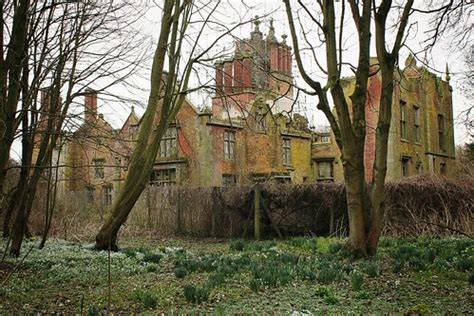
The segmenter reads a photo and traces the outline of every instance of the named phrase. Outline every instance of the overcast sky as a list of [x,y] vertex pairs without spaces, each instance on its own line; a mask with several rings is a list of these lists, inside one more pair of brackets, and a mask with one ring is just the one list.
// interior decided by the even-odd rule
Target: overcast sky
[[[231,27],[243,21],[249,21],[257,15],[261,17],[262,23],[260,29],[265,35],[268,31],[269,22],[272,18],[277,37],[280,41],[282,34],[289,34],[288,24],[282,0],[241,0],[237,1],[227,0],[216,12],[214,18],[215,22],[222,23],[227,27]],[[444,78],[445,64],[450,64],[451,84],[453,88],[453,105],[455,118],[474,101],[463,97],[457,88],[463,69],[462,59],[467,52],[457,50],[453,51],[448,38],[437,44],[433,52],[425,56],[420,55],[428,64],[431,70]],[[108,93],[120,95],[126,92],[128,97],[136,99],[137,105],[130,102],[116,102],[105,96],[99,96],[99,110],[115,128],[120,128],[130,112],[131,106],[135,105],[136,110],[139,114],[143,113],[148,96],[149,86],[149,71],[142,70],[139,77],[134,78],[134,83],[144,88],[143,91],[126,91],[123,87],[109,88]],[[146,5],[150,7],[137,26],[150,41],[156,42],[158,37],[161,14],[161,10],[149,0],[134,0],[140,5]],[[324,115],[315,108],[317,100],[313,97],[303,95],[300,99],[296,111],[306,116],[313,126],[328,125]],[[232,51],[234,38],[248,38],[253,27],[253,23],[246,23],[237,27],[230,36],[223,37],[211,51],[210,56],[220,55],[224,51]],[[356,63],[357,57],[353,24],[347,7],[345,25],[345,49],[344,60],[349,62]],[[415,23],[407,40],[407,46],[416,51],[420,48],[419,43],[427,36],[423,33],[427,27],[427,21],[418,16],[413,18],[410,22]],[[207,29],[199,46],[206,47],[215,40],[218,34],[222,34],[222,28],[213,24],[212,28]],[[324,74],[317,70],[316,64],[312,60],[310,53],[306,51],[304,61],[313,76],[325,83]],[[189,96],[191,100],[199,108],[210,104],[210,96],[202,91]],[[198,85],[197,76],[201,81],[210,79],[214,76],[212,68],[199,68],[191,83]],[[464,127],[458,123],[455,127],[455,140],[458,145],[469,141]],[[306,32],[317,28],[308,20],[302,17],[303,24]],[[294,61],[293,71],[297,84],[306,87],[304,83],[300,78]],[[400,63],[402,67],[409,51],[405,48],[401,50]],[[18,160],[20,149],[17,143],[13,149],[13,158]],[[319,44],[316,32],[311,32],[307,35],[312,37],[312,43]],[[323,47],[316,51],[317,56],[324,56]],[[79,113],[83,110],[81,105],[72,111]],[[183,54],[189,53],[190,46],[183,48]],[[345,75],[351,75],[349,68],[344,70]],[[474,23],[474,17],[470,17],[470,21]],[[191,41],[196,33],[191,33]],[[287,41],[292,46],[290,36]],[[318,57],[323,64],[325,59]],[[375,55],[375,49],[372,49],[372,55]],[[414,1],[419,5],[422,1]],[[303,41],[300,35],[301,45]]]
[[[289,34],[288,24],[282,0],[243,0],[237,1],[226,1],[218,12],[215,19],[230,26],[241,21],[248,21],[257,15],[261,17],[262,22],[260,29],[265,35],[268,31],[269,19],[273,19],[277,37],[281,41],[281,34]],[[451,75],[451,84],[453,88],[453,100],[454,116],[458,117],[459,113],[468,107],[470,101],[472,105],[473,100],[466,100],[459,92],[457,82],[460,78],[464,67],[462,60],[467,52],[457,50],[453,51],[449,39],[441,40],[430,54],[420,54],[419,57],[426,61],[431,71],[444,78],[445,64],[449,64]],[[407,46],[414,51],[420,51],[420,42],[426,39],[427,19],[420,16],[414,16],[410,22],[414,24],[407,39]],[[327,125],[327,121],[322,113],[316,109],[316,98],[302,95],[297,110],[308,117],[312,125]],[[355,44],[356,37],[354,36],[352,20],[348,13],[348,8],[346,8],[346,19],[345,28],[347,29],[345,41],[345,50],[344,60],[356,63],[357,57],[357,48]],[[160,10],[155,8],[147,13],[144,24],[144,29],[152,36],[158,36]],[[253,27],[253,23],[247,23],[236,28],[232,36],[240,38],[248,38]],[[212,53],[214,54],[233,48],[233,37],[227,36],[218,43]],[[307,51],[305,61],[308,69],[315,69],[311,72],[314,77],[325,82],[324,74],[319,71]],[[463,125],[457,124],[455,134],[456,143],[461,144],[468,141]],[[199,107],[211,102],[206,96],[205,91],[191,96],[192,101]],[[202,43],[203,48],[214,40],[217,32],[210,31],[205,34]],[[400,63],[402,67],[409,52],[408,48],[402,48],[400,56]],[[293,73],[299,85],[305,86],[298,73],[295,62],[293,62]],[[316,27],[302,17],[306,32]],[[201,70],[199,76],[201,77],[214,75],[211,69]],[[122,119],[114,118],[114,124],[120,125],[125,117],[122,114]],[[317,50],[318,56],[324,56],[323,47]],[[317,45],[317,38],[313,31],[312,38]],[[350,69],[346,68],[345,75],[351,75]],[[415,5],[421,5],[422,1],[415,1]],[[372,55],[375,55],[375,49],[372,47]],[[320,62],[324,62],[324,58],[320,58]],[[473,16],[470,20],[474,23]],[[287,40],[291,43],[291,38]]]

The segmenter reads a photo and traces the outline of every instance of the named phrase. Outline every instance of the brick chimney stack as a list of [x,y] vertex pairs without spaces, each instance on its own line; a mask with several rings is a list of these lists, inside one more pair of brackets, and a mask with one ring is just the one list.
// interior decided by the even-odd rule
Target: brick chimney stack
[[216,89],[218,92],[222,92],[223,90],[223,64],[222,62],[218,62],[215,64],[216,68],[215,76],[216,84]]
[[85,122],[88,123],[92,123],[96,121],[97,119],[97,93],[96,91],[89,88],[88,88],[84,91],[86,92],[85,99],[84,108],[85,106]]
[[40,111],[42,116],[46,116],[46,112],[47,114],[50,110],[51,97],[50,94],[50,89],[49,87],[47,88],[42,88],[40,89],[41,93],[40,100]]
[[232,112],[232,115],[237,115],[252,104],[251,100],[258,94],[264,91],[272,92],[271,97],[283,96],[289,99],[293,97],[291,62],[291,48],[286,44],[287,35],[283,34],[281,42],[277,39],[273,20],[271,18],[268,33],[265,38],[260,30],[260,19],[255,16],[254,27],[249,38],[236,40],[234,54],[215,63],[215,73],[216,93],[212,100],[212,112],[216,117],[220,117],[222,113]]
[[38,120],[38,124],[35,136],[34,137],[34,143],[36,144],[40,142],[41,138],[42,135],[47,128],[48,121],[50,108],[51,99],[50,92],[50,88],[48,87],[46,88],[41,88],[40,91],[40,108],[39,110],[40,114]]

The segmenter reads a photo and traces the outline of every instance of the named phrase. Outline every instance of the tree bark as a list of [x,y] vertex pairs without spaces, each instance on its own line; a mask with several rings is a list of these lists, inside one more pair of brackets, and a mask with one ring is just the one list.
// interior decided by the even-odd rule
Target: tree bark
[[[96,236],[95,248],[99,250],[118,250],[117,237],[119,229],[126,221],[132,209],[146,185],[155,160],[161,139],[177,111],[170,106],[177,100],[173,98],[175,75],[172,60],[170,65],[170,69],[166,79],[166,85],[162,87],[163,70],[169,39],[171,34],[170,54],[173,54],[175,46],[181,7],[175,7],[174,1],[166,0],[164,6],[159,39],[153,61],[151,80],[151,89],[147,107],[141,123],[137,144],[134,150],[123,188],[113,205],[111,214]],[[155,131],[154,122],[159,102],[161,108],[160,123]],[[179,103],[174,105],[179,108]]]
[[[25,49],[27,34],[27,26],[28,24],[27,13],[29,5],[29,0],[20,0],[18,6],[13,15],[13,23],[10,42],[9,41],[7,55],[5,60],[3,60],[3,47],[2,50],[2,57],[0,60],[0,94],[2,106],[0,113],[0,122],[3,126],[4,131],[0,138],[0,194],[3,194],[4,184],[7,170],[6,170],[9,159],[10,150],[14,137],[16,122],[15,114],[20,95],[22,65],[25,61]],[[3,2],[2,5],[2,33],[4,28],[3,23]]]
[[391,51],[388,52],[386,46],[386,20],[392,4],[392,0],[383,0],[380,5],[378,10],[375,15],[376,45],[376,49],[382,77],[380,108],[376,132],[375,151],[371,196],[370,223],[367,241],[367,251],[370,256],[374,256],[376,254],[378,242],[381,234],[385,209],[385,183],[387,168],[388,143],[392,112],[392,107],[394,87],[394,78],[395,64],[398,59],[399,51],[402,45],[403,38],[413,4],[415,0],[408,0],[404,8],[399,24],[400,25]]
[[367,255],[366,248],[366,225],[365,214],[366,204],[365,183],[363,159],[363,147],[352,144],[347,144],[344,148],[345,153],[343,154],[344,168],[344,177],[345,181],[347,205],[349,224],[349,238],[347,248],[352,252],[354,257],[364,257]]
[[11,220],[14,214],[14,210],[15,210],[17,206],[18,194],[19,191],[17,186],[10,194],[8,197],[8,203],[3,204],[6,205],[6,210],[3,223],[3,237],[6,238],[10,236],[11,236]]
[[371,201],[370,228],[367,240],[367,249],[368,255],[373,256],[376,254],[378,242],[381,234],[385,207],[385,182],[387,166],[388,142],[392,108],[394,67],[392,66],[382,72],[382,90],[381,101],[376,133],[375,159],[373,169],[373,175],[371,195]]

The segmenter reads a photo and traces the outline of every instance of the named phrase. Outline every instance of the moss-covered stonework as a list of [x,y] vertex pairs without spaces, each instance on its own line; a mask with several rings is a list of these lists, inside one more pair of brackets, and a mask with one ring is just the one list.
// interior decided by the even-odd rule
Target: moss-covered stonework
[[[405,68],[397,70],[397,81],[394,88],[391,125],[389,139],[387,180],[396,180],[402,177],[418,174],[429,173],[439,174],[448,176],[454,172],[455,156],[452,102],[452,89],[448,82],[429,72],[425,67],[417,67],[413,59],[408,58]],[[366,109],[366,131],[365,154],[366,181],[371,181],[372,177],[375,149],[375,130],[377,125],[380,102],[381,74],[377,73],[369,79]],[[334,157],[335,181],[342,181],[342,165],[339,159],[340,153],[332,140],[334,148],[313,146],[313,158]],[[355,81],[351,78],[347,78],[343,83],[346,95],[350,96],[353,90]],[[402,106],[405,110],[405,118],[403,124],[401,111]],[[415,111],[419,111],[419,121],[415,122]],[[402,125],[406,132],[402,133]],[[376,66],[372,66],[374,73]],[[376,60],[372,59],[374,65]],[[351,99],[347,98],[349,104]],[[442,119],[442,123],[437,122]],[[418,139],[416,129],[419,134]]]
[[[272,179],[296,184],[320,181],[343,181],[343,167],[333,133],[310,130],[306,119],[299,115],[288,116],[288,112],[293,105],[292,92],[287,85],[292,80],[287,53],[290,49],[285,43],[275,43],[273,37],[265,39],[259,37],[255,30],[250,40],[244,40],[237,46],[235,56],[225,62],[216,65],[216,78],[222,85],[212,100],[212,109],[200,111],[186,100],[170,128],[176,129],[175,143],[177,152],[164,158],[157,157],[154,169],[158,171],[171,170],[174,178],[168,183],[193,186],[247,185],[260,181]],[[443,81],[423,67],[418,67],[410,57],[405,68],[397,70],[397,81],[394,89],[391,126],[389,140],[387,180],[394,180],[419,173],[433,173],[449,175],[454,169],[454,144],[451,88],[448,81]],[[114,194],[119,191],[127,172],[127,164],[133,149],[140,122],[133,110],[121,129],[116,132],[98,113],[88,113],[86,122],[64,146],[63,150],[67,157],[61,180],[65,191],[92,191],[94,200],[101,204],[103,200],[103,188],[112,186]],[[375,132],[380,104],[381,74],[375,71],[377,66],[371,66],[375,74],[369,79],[366,109],[367,132],[365,151],[366,181],[371,181],[375,149]],[[258,41],[262,54],[268,54],[269,65],[272,76],[268,79],[262,73],[254,74],[255,69],[246,65],[250,52],[242,53],[252,39]],[[349,104],[355,81],[347,77],[342,82]],[[94,159],[102,159],[104,163],[104,177],[95,178]],[[233,134],[233,156],[225,156],[225,136]],[[240,67],[231,81],[225,71],[230,67]],[[400,104],[404,104],[405,118],[402,125]],[[415,109],[419,112],[419,121],[415,124]],[[285,79],[286,83],[279,84],[274,78]],[[401,125],[407,130],[402,138]],[[417,140],[416,128],[420,132]]]

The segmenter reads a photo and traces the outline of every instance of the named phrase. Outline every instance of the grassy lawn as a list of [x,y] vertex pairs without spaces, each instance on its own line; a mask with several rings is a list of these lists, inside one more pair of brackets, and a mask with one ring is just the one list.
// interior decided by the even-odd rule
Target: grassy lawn
[[[295,315],[358,314],[401,314],[413,311],[430,314],[468,314],[474,312],[474,241],[466,239],[382,239],[377,257],[369,261],[352,261],[344,256],[341,238],[294,238],[283,241],[269,241],[253,242],[240,240],[226,241],[178,239],[144,240],[121,240],[122,251],[110,255],[110,307],[108,307],[108,253],[92,251],[92,244],[82,244],[50,239],[43,251],[36,248],[38,241],[25,242],[22,255],[32,249],[25,261],[0,290],[0,314],[56,312],[60,313],[97,315],[106,313],[108,308],[112,313],[219,314],[291,314]],[[0,282],[4,281],[17,262],[8,256],[0,267]],[[2,253],[7,241],[1,240],[0,247]]]

